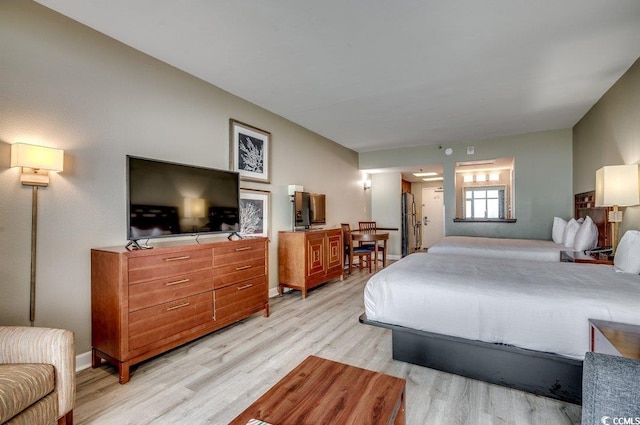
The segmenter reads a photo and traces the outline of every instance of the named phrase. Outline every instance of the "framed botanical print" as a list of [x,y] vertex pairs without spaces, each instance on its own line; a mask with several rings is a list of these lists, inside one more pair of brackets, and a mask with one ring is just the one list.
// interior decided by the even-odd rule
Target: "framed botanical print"
[[243,236],[269,236],[270,206],[270,192],[266,191],[247,189],[240,189],[240,234]]
[[253,181],[266,183],[270,183],[270,141],[271,137],[270,133],[244,123],[231,119],[230,122],[230,169],[239,172],[241,180]]

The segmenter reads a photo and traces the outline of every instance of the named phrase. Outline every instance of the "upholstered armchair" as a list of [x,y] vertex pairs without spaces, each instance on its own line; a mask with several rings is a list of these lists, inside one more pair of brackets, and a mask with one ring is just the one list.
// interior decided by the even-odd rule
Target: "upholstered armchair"
[[72,413],[75,402],[75,340],[73,332],[67,330],[43,328],[7,326],[0,326],[0,423],[13,425],[22,424],[49,424],[54,423],[72,425]]
[[623,424],[636,424],[640,419],[640,361],[611,355],[588,352],[585,357],[583,368],[583,388],[582,425]]

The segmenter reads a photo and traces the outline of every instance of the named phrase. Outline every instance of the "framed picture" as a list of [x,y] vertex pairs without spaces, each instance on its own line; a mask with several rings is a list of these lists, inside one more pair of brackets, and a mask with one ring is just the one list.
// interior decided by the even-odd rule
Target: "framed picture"
[[232,119],[230,121],[230,169],[239,172],[241,180],[261,182],[266,183],[270,183],[270,133]]
[[240,234],[243,236],[269,236],[270,206],[270,192],[266,191],[246,189],[240,188]]

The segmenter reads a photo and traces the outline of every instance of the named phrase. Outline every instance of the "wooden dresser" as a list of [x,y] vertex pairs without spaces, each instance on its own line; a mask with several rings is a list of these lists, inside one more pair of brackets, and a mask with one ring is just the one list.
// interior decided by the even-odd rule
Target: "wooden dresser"
[[269,315],[268,292],[268,238],[252,238],[235,241],[220,241],[205,243],[182,243],[164,244],[153,249],[129,251],[122,247],[91,249],[92,325],[92,366],[97,368],[103,359],[117,366],[121,385],[130,380],[130,366],[247,317],[262,310],[265,317]]
[[280,294],[285,287],[296,289],[302,291],[302,297],[306,298],[307,290],[333,279],[337,278],[344,279],[344,243],[341,229],[328,229],[330,230],[286,231],[279,232],[278,251],[279,279],[278,290]]

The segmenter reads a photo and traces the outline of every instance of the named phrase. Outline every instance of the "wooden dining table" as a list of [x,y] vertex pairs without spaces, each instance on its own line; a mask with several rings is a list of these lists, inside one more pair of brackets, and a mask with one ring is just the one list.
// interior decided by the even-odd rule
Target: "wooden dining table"
[[[373,231],[371,230],[361,231],[355,230],[351,231],[351,237],[354,242],[375,242],[374,249],[374,267],[377,271],[377,265],[379,248],[378,244],[379,240],[383,242],[382,258],[383,262],[383,267],[386,266],[387,241],[389,238],[389,232],[382,231],[377,229]],[[351,252],[350,254],[350,265],[353,260]]]

